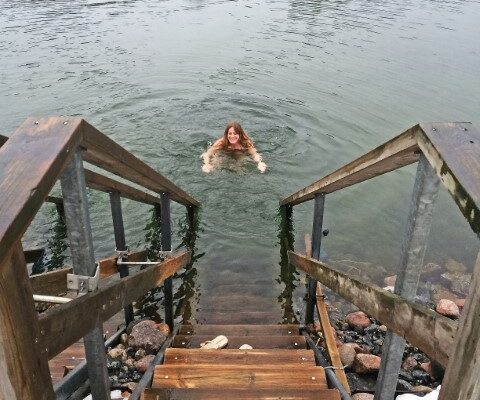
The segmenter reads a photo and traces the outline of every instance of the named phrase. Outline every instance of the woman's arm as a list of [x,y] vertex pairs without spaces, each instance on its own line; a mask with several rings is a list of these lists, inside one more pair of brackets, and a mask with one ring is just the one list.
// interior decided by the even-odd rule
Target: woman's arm
[[252,145],[252,146],[248,148],[248,151],[251,156],[252,156],[253,160],[257,163],[257,167],[261,173],[265,172],[266,168],[267,168],[266,164],[262,161],[262,156],[257,152],[256,148]]
[[211,172],[213,168],[211,164],[210,163],[210,157],[212,157],[218,150],[221,146],[222,139],[218,139],[215,143],[206,150],[201,156],[203,160],[202,171],[206,173],[207,173]]

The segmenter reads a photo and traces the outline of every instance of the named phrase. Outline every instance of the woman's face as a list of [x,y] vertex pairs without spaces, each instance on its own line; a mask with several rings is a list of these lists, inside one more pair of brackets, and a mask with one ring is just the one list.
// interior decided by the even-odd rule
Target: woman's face
[[227,133],[227,138],[230,144],[236,144],[239,140],[239,134],[235,131],[234,127],[230,127]]

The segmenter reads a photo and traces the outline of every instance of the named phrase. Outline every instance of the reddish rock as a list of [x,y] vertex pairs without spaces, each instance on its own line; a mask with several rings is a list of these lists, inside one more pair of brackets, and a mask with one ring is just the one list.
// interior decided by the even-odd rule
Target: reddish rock
[[160,331],[163,335],[168,336],[169,336],[170,332],[170,330],[169,326],[165,323],[160,323],[156,325],[156,329]]
[[402,364],[402,368],[406,371],[412,371],[417,365],[418,364],[415,358],[411,356],[409,356],[404,360]]
[[440,276],[442,269],[438,264],[434,263],[427,263],[423,268],[421,274],[421,278],[426,281],[429,280],[435,280]]
[[350,367],[352,366],[355,359],[357,353],[356,348],[361,346],[355,343],[347,343],[345,344],[339,348],[339,355],[343,366],[346,367]]
[[147,355],[134,363],[134,367],[141,373],[145,373],[151,363],[155,357],[155,355]]
[[440,314],[445,315],[443,316],[458,318],[460,314],[459,307],[454,303],[456,302],[446,299],[442,299],[437,303],[436,307],[436,311]]
[[455,304],[459,307],[460,311],[464,309],[466,299],[457,299],[456,301],[455,299]]
[[389,276],[384,279],[384,284],[387,286],[395,286],[395,284],[397,276],[395,275],[391,276]]
[[427,373],[431,375],[432,373],[432,367],[431,362],[425,362],[420,364],[420,369]]
[[353,366],[354,371],[359,374],[366,374],[376,372],[380,369],[381,358],[377,356],[369,354],[357,354],[354,361]]
[[354,328],[356,327],[365,328],[371,325],[371,321],[365,313],[361,311],[357,311],[349,314],[346,316],[345,321],[347,322],[350,327]]
[[433,389],[427,386],[419,385],[417,386],[413,386],[412,388],[412,392],[417,393],[429,393],[433,391]]
[[135,349],[144,349],[147,354],[156,354],[166,339],[166,336],[158,330],[156,328],[157,323],[150,324],[154,321],[142,321],[134,326],[130,335],[128,341],[129,346]]
[[372,400],[374,399],[374,395],[369,393],[357,393],[353,395],[352,396],[352,400]]

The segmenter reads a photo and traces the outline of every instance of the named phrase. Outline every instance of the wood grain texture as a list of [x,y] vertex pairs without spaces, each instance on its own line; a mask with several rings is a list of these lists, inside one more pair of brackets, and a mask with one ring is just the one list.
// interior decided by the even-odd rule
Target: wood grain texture
[[316,291],[316,304],[321,328],[326,345],[328,356],[332,366],[335,367],[335,374],[340,382],[348,393],[350,394],[351,392],[347,378],[340,357],[336,342],[334,330],[330,323],[330,321],[326,305],[324,299],[320,283],[317,282]]
[[65,166],[69,161],[81,139],[82,123],[81,118],[69,118],[51,117],[42,119],[29,118],[23,123],[0,149],[0,260],[2,260],[15,242],[20,239],[50,191]]
[[[100,274],[101,278],[106,278],[113,275],[118,273],[117,261],[118,257],[116,256],[112,256],[107,258],[97,261],[100,269]],[[128,261],[135,262],[146,261],[147,257],[147,253],[146,249],[141,251],[131,252],[128,253]]]
[[[280,336],[234,336],[230,335],[228,338],[228,342],[227,349],[237,349],[244,344],[249,344],[255,349],[306,349],[306,343],[303,336],[288,336],[284,335]],[[200,348],[200,343],[214,339],[218,334],[213,335],[196,335],[192,336],[186,335],[176,335],[172,344],[172,347],[186,348]]]
[[12,246],[11,250],[3,259],[0,264],[0,399],[17,400],[54,399],[53,387],[50,377],[45,349],[39,342],[40,330],[34,306],[33,297],[30,288],[26,265],[21,245],[19,241]]
[[425,352],[430,358],[439,362],[442,366],[446,366],[458,325],[456,322],[414,302],[405,300],[399,296],[382,289],[362,279],[352,277],[322,262],[313,259],[309,259],[302,255],[289,251],[288,253],[289,261],[292,265],[302,270],[365,312],[378,320],[394,332]]
[[299,326],[294,324],[287,324],[283,325],[279,324],[273,325],[212,325],[182,325],[179,330],[179,335],[217,335],[221,334],[225,335],[244,336],[272,336],[285,335],[290,336],[295,335],[299,335]]
[[224,365],[228,364],[243,365],[255,365],[259,364],[270,365],[280,365],[295,364],[299,366],[304,365],[308,365],[312,366],[316,365],[314,355],[311,350],[270,349],[256,349],[250,350],[228,349],[212,349],[210,350],[200,349],[170,348],[165,351],[164,364],[172,365],[175,364],[187,364],[191,365],[208,364]]
[[410,164],[418,160],[416,137],[415,134],[419,126],[414,126],[405,132],[328,175],[285,198],[280,201],[280,205],[296,205],[312,199],[316,193],[331,193],[341,189],[364,181]]
[[30,276],[30,281],[31,289],[33,294],[45,295],[58,296],[67,293],[67,274],[72,272],[72,267],[68,267],[36,275]]
[[149,166],[92,126],[85,122],[84,131],[84,139],[81,145],[87,149],[84,155],[84,160],[93,164],[153,191],[157,193],[166,192],[170,193],[173,200],[182,204],[189,205],[198,206],[200,203],[187,193]]
[[340,396],[338,391],[333,389],[307,389],[303,388],[289,389],[278,388],[274,389],[224,389],[220,390],[210,389],[147,389],[142,396],[141,400],[213,400],[224,400],[228,399],[237,400],[340,400]]
[[155,368],[155,373],[152,388],[216,388],[221,389],[225,388],[264,389],[293,388],[308,388],[327,389],[325,374],[323,368],[315,366],[311,367],[305,366],[301,369],[293,367],[288,368],[265,366],[252,366],[248,365],[236,366],[223,365],[205,366],[171,365],[160,365]]
[[422,123],[417,133],[419,147],[440,178],[443,184],[450,193],[462,213],[475,233],[480,239],[480,133],[471,123]]
[[87,186],[93,189],[105,192],[118,192],[122,197],[147,204],[154,205],[159,203],[160,199],[146,192],[142,191],[120,182],[89,170],[85,168],[85,177]]
[[40,316],[39,321],[40,327],[43,334],[40,339],[43,347],[48,349],[48,357],[51,358],[85,335],[101,322],[105,321],[126,306],[139,298],[149,290],[162,284],[167,277],[171,276],[188,262],[189,252],[183,252],[177,256],[121,279],[115,276],[101,280],[97,291],[86,294],[68,303],[51,308]]

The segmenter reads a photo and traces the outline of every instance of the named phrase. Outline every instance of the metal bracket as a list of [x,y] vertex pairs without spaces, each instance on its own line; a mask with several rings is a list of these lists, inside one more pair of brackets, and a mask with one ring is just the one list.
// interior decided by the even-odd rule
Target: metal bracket
[[160,257],[167,258],[171,258],[173,255],[173,251],[158,251],[159,258]]
[[115,251],[117,258],[120,258],[128,256],[129,252],[129,248],[127,246],[126,250],[119,250],[115,249]]
[[100,276],[100,271],[99,266],[97,263],[94,277],[89,276],[72,274],[67,274],[67,288],[70,290],[76,290],[78,295],[82,295],[87,293],[92,292],[97,290]]

